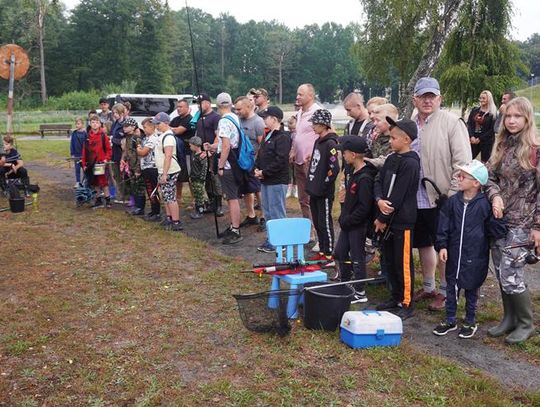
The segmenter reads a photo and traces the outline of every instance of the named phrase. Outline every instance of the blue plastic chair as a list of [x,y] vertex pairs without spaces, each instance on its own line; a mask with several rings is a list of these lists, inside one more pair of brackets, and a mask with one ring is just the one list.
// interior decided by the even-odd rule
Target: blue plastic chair
[[[281,219],[269,220],[266,224],[269,243],[276,247],[276,263],[281,263],[295,261],[304,261],[304,245],[310,241],[311,221],[305,218],[285,218]],[[312,282],[323,282],[327,281],[327,274],[321,271],[314,271],[301,274],[273,275],[272,281],[271,290],[279,290],[281,280],[290,285],[290,290],[294,293],[289,296],[287,311],[288,318],[293,319],[298,317],[297,304],[302,300],[298,298],[297,291],[301,289],[305,283]],[[277,308],[278,304],[278,299],[270,296],[269,303],[269,308]],[[284,248],[286,252],[284,257],[283,255]]]

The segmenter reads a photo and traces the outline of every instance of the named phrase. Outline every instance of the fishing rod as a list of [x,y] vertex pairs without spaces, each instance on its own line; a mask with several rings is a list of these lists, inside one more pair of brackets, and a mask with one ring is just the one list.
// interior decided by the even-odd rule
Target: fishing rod
[[[195,127],[199,120],[203,120],[202,107],[202,103],[198,77],[198,73],[195,52],[192,27],[191,26],[191,21],[189,8],[187,0],[185,0],[186,14],[187,14],[188,30],[190,35],[190,39],[193,65],[195,86],[197,97],[197,101],[199,109],[194,118],[195,120]],[[214,178],[215,174],[211,173],[210,169],[211,162],[209,153],[206,151],[207,166],[206,179],[208,179],[209,172],[211,174],[210,185],[210,192],[213,198],[214,203],[213,208],[216,237],[219,238],[220,236],[217,213],[218,209],[218,200],[215,192]]]

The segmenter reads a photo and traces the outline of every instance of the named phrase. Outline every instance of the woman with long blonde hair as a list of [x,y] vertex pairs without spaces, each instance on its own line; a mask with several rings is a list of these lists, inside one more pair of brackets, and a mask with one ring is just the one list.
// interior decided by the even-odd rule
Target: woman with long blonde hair
[[489,160],[494,141],[494,124],[496,119],[497,111],[492,94],[489,90],[485,90],[480,93],[479,100],[479,105],[471,110],[467,123],[470,140],[473,159],[480,153],[481,161],[485,163]]
[[493,213],[496,218],[505,218],[508,230],[507,236],[494,242],[492,257],[501,291],[504,313],[503,319],[499,325],[488,330],[490,336],[496,337],[507,334],[506,343],[520,343],[529,338],[534,332],[532,309],[530,295],[524,280],[525,258],[531,248],[538,253],[540,248],[540,142],[536,128],[532,104],[525,97],[519,97],[508,102],[501,129],[496,139],[492,155],[488,163],[489,177],[486,192],[492,204]]

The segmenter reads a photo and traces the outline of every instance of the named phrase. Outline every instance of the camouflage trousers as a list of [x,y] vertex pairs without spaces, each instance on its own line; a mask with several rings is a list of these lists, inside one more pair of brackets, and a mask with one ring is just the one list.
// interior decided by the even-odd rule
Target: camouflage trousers
[[198,181],[192,180],[191,185],[193,194],[195,201],[195,205],[198,207],[203,207],[206,201],[205,196],[205,182],[203,181]]
[[525,269],[526,265],[525,261],[525,257],[528,252],[527,248],[506,249],[505,247],[529,242],[530,229],[518,228],[510,228],[506,237],[498,240],[493,243],[491,253],[495,271],[498,280],[504,292],[509,295],[520,294],[526,290],[526,286],[524,278]]

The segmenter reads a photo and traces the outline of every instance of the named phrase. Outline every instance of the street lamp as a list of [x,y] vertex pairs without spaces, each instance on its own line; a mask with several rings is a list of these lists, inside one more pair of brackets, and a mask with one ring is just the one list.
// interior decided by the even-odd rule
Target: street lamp
[[533,92],[534,80],[535,74],[533,73],[530,74],[531,78],[530,95],[530,99],[532,104],[533,96]]

